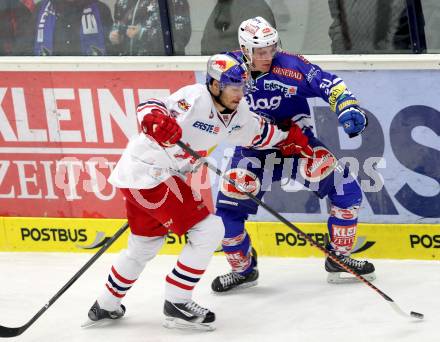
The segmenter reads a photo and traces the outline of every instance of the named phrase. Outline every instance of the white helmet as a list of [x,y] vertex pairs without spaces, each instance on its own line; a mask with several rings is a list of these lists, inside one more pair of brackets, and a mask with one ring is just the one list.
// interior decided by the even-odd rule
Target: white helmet
[[238,31],[238,37],[240,46],[243,52],[251,58],[252,56],[253,48],[260,48],[274,45],[279,43],[279,38],[277,30],[267,21],[261,17],[256,17],[243,21],[240,25]]

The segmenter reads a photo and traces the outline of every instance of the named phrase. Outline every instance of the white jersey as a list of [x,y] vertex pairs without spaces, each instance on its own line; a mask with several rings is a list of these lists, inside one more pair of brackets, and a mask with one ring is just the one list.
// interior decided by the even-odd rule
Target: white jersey
[[[259,149],[270,148],[287,137],[287,133],[280,130],[252,112],[244,98],[240,102],[237,110],[230,114],[222,114],[217,111],[206,85],[195,84],[184,87],[172,94],[163,101],[151,99],[139,105],[137,109],[137,114],[139,122],[153,109],[166,110],[175,118],[182,129],[182,136],[181,141],[203,156],[207,156],[208,152],[224,141],[239,146],[251,146]],[[141,132],[130,140],[119,161],[109,178],[109,182],[115,186],[121,188],[148,189],[156,186],[175,174],[184,174],[191,171],[194,162],[193,158],[179,147],[164,148]]]

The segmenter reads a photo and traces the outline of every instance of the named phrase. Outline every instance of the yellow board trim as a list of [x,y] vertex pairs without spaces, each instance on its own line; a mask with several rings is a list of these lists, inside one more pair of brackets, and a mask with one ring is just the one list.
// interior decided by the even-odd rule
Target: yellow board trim
[[[0,217],[0,251],[7,252],[15,251],[20,252],[94,252],[124,224],[125,219],[48,218],[6,217]],[[379,224],[359,223],[354,256],[362,258],[406,259],[435,260],[440,260],[440,224]],[[286,257],[319,257],[323,255],[320,250],[312,246],[303,238],[280,222],[248,222],[246,226],[254,246],[261,256]],[[299,228],[322,245],[328,236],[326,223],[295,223]],[[167,238],[160,254],[178,254],[187,240],[186,236],[179,237],[172,233]],[[117,252],[126,247],[128,233],[126,233],[110,247],[109,252]]]
[[6,238],[4,219],[3,217],[0,217],[0,251],[3,251],[7,249],[8,245]]
[[[357,236],[354,246],[353,257],[368,258],[404,259],[440,260],[440,224],[381,224],[359,223],[357,231]],[[308,242],[282,223],[276,222],[249,222],[247,226],[254,245],[261,255],[283,257],[317,257],[322,256],[322,252]],[[295,223],[295,225],[318,242],[323,243],[328,236],[326,223]]]

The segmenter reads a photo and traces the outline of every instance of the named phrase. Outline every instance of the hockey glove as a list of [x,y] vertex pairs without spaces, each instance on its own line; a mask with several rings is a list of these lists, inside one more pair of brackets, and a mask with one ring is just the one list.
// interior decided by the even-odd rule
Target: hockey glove
[[181,139],[182,135],[182,130],[174,118],[164,114],[160,111],[156,109],[153,109],[150,114],[145,115],[143,119],[141,124],[142,130],[147,136],[155,140],[160,146],[165,147],[172,147]]
[[276,145],[280,150],[283,157],[290,157],[299,154],[305,157],[309,158],[313,158],[314,154],[313,148],[308,144],[308,138],[296,124],[292,123],[287,138],[280,142]]
[[284,132],[288,132],[290,129],[293,123],[294,123],[291,118],[287,118],[289,119],[284,119],[283,121],[279,122],[276,124],[278,128]]
[[358,107],[349,107],[342,111],[338,116],[338,120],[341,125],[346,133],[352,138],[360,134],[364,131],[368,124],[368,120],[365,114],[365,112]]

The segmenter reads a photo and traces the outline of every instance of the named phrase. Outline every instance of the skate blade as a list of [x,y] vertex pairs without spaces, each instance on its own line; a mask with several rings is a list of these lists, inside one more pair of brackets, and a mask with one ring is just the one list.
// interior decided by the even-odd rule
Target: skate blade
[[226,291],[220,292],[212,291],[213,294],[218,295],[225,295],[248,288],[258,285],[258,281],[256,280],[251,282],[250,282],[239,285]]
[[[361,281],[347,272],[334,272],[332,273],[328,273],[327,280],[328,283],[335,284],[339,284],[356,283]],[[370,282],[374,281],[376,278],[376,276],[374,272],[367,274],[361,276]]]
[[166,317],[163,323],[163,326],[169,329],[179,329],[192,330],[207,331],[211,331],[215,330],[215,326],[212,325],[212,323],[199,323],[189,322],[182,319],[171,317]]
[[94,321],[89,319],[81,324],[81,328],[97,327],[104,326],[117,323],[115,322],[120,320],[121,319],[116,319],[104,318],[97,321]]
[[87,328],[89,327],[102,325],[104,320],[93,321],[89,319],[88,320],[84,322],[81,324],[81,328]]

